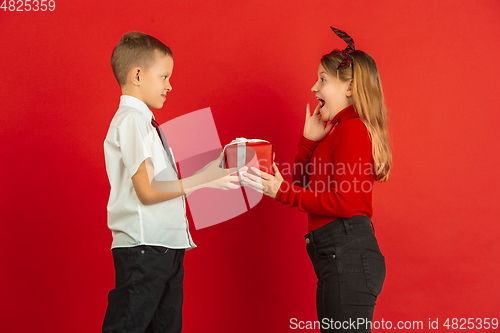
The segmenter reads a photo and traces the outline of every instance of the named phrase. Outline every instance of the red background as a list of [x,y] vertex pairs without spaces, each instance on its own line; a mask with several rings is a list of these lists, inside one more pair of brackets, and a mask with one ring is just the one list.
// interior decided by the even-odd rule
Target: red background
[[[103,156],[103,141],[121,94],[109,65],[111,52],[123,33],[137,29],[162,39],[174,52],[173,90],[163,108],[154,112],[160,123],[205,107],[211,107],[222,143],[241,137],[267,139],[275,145],[278,163],[292,163],[302,129],[306,102],[315,103],[311,90],[321,55],[345,45],[329,29],[330,24],[349,32],[358,47],[372,55],[378,63],[389,110],[394,163],[389,182],[375,186],[373,220],[387,264],[387,278],[375,312],[376,320],[423,320],[426,326],[429,319],[499,317],[499,227],[497,210],[499,197],[499,143],[500,2],[494,0],[440,1],[361,0],[265,1],[57,1],[55,12],[0,12],[2,81],[0,95],[2,118],[0,125],[2,191],[1,214],[0,332],[98,332],[107,305],[107,293],[114,285],[114,273],[110,249],[111,234],[106,225],[106,206],[109,190]],[[220,225],[192,232],[198,248],[187,253],[185,261],[185,332],[289,332],[289,319],[315,320],[315,275],[305,251],[306,215],[265,197],[254,209]]]

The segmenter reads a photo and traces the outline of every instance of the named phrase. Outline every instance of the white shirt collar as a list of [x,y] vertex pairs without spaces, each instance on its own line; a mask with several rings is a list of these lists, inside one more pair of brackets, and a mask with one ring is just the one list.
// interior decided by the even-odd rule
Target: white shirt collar
[[146,104],[137,98],[129,95],[121,95],[120,100],[120,106],[129,106],[134,108],[140,111],[146,116],[149,117],[153,117],[153,113],[152,112]]

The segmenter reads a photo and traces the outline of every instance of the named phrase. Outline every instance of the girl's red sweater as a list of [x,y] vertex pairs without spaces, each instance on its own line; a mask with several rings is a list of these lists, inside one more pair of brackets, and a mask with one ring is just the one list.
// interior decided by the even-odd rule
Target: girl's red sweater
[[332,121],[335,125],[334,129],[323,140],[318,142],[309,140],[302,136],[298,145],[298,153],[295,158],[292,184],[283,181],[277,193],[276,200],[308,213],[308,230],[312,231],[338,218],[347,218],[358,215],[372,216],[372,190],[375,179],[374,164],[372,153],[372,144],[367,129],[359,117],[353,106],[349,106],[338,113]]

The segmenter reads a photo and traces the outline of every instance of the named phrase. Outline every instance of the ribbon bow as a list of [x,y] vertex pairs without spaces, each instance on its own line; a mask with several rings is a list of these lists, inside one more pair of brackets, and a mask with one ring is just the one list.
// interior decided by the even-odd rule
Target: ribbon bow
[[[244,149],[244,145],[245,147],[247,143],[251,143],[264,142],[269,143],[269,141],[258,139],[251,139],[241,138],[237,138],[231,141],[231,142],[224,147],[223,152],[225,153],[226,148],[229,146],[234,145],[243,146]],[[243,164],[241,166],[245,165],[244,161]],[[241,149],[242,149],[242,147],[238,148]],[[240,166],[239,163],[238,166]]]
[[347,68],[351,65],[353,60],[351,54],[355,49],[355,45],[353,39],[345,32],[341,30],[331,27],[331,28],[338,37],[344,40],[347,44],[346,49],[342,50],[343,56],[344,54],[344,60],[338,65],[337,69]]
[[265,142],[269,143],[269,141],[258,139],[251,139],[241,138],[237,138],[227,145],[235,145],[233,144],[243,145],[247,143]]

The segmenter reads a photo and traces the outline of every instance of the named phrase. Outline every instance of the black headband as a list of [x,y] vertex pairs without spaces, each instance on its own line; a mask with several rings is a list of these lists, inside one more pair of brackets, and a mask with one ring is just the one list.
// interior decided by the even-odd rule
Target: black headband
[[353,60],[351,54],[355,49],[355,45],[353,39],[345,32],[341,30],[331,27],[331,28],[338,37],[344,40],[347,44],[346,49],[342,50],[343,56],[344,54],[344,60],[338,65],[337,69],[347,68],[351,65]]

